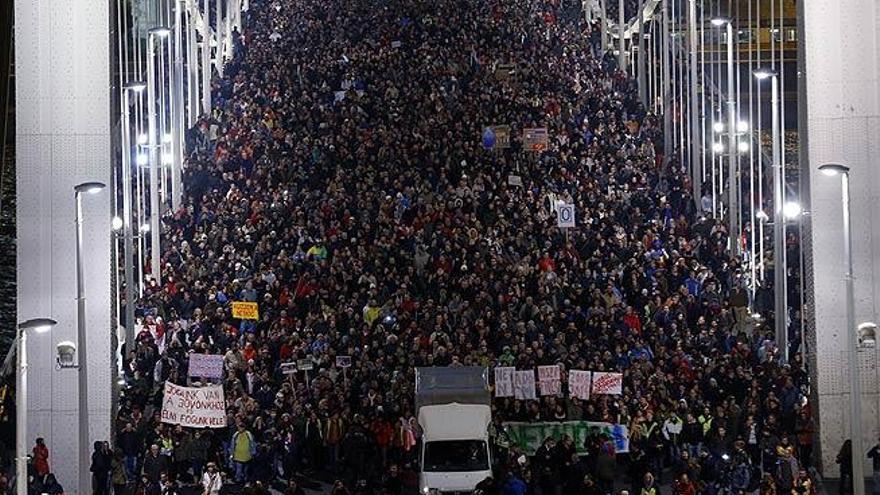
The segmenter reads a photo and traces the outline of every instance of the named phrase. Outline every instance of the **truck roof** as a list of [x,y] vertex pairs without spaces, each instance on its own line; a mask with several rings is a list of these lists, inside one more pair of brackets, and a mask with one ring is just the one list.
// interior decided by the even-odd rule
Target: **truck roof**
[[419,409],[418,422],[422,428],[424,441],[465,440],[484,439],[488,437],[488,427],[491,420],[491,409],[488,405],[476,404],[464,404],[452,403],[450,404],[425,406]]
[[488,368],[477,366],[461,366],[457,367],[420,367],[415,369],[415,397],[417,410],[425,406],[455,403],[466,404],[490,405],[491,399]]

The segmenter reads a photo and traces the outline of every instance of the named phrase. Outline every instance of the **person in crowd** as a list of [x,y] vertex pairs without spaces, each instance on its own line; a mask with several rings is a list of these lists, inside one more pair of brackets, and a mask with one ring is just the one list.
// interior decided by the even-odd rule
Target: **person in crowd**
[[49,451],[47,446],[46,446],[43,438],[37,438],[34,446],[32,450],[32,456],[34,468],[37,476],[43,477],[50,472],[49,459]]
[[205,470],[201,477],[202,495],[219,495],[220,492],[223,486],[223,481],[220,472],[218,471],[216,463],[212,462],[208,462]]
[[153,483],[154,485],[159,486],[160,481],[162,474],[167,473],[169,469],[167,458],[164,456],[160,455],[160,449],[158,444],[152,444],[149,448],[148,452],[145,454],[142,469],[142,473],[145,478]]
[[113,453],[111,461],[110,481],[114,495],[123,495],[127,493],[126,491],[129,481],[128,475],[125,466],[124,454],[121,449],[117,448]]
[[249,480],[249,471],[251,462],[257,454],[257,444],[253,434],[246,427],[243,423],[239,423],[230,443],[230,448],[231,452],[229,457],[234,471],[234,480],[238,483],[243,483]]
[[112,460],[112,456],[106,443],[101,441],[95,441],[93,447],[93,452],[91,458],[90,472],[92,477],[92,490],[95,495],[109,495],[110,485],[110,477]]

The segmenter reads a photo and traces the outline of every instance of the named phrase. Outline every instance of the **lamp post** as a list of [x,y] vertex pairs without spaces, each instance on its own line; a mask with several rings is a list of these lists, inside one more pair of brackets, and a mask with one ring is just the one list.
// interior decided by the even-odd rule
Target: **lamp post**
[[17,344],[18,369],[16,391],[16,455],[17,459],[16,470],[16,487],[17,493],[28,493],[27,454],[28,439],[27,432],[27,360],[26,349],[27,331],[32,330],[38,333],[45,333],[58,322],[47,318],[37,318],[24,321],[18,325]]
[[174,7],[175,18],[173,50],[173,65],[171,73],[171,89],[170,93],[171,111],[171,120],[170,127],[172,135],[171,191],[171,199],[172,207],[175,212],[181,208],[182,188],[182,180],[184,125],[185,125],[183,108],[185,103],[184,97],[183,66],[183,10],[186,1],[176,1]]
[[853,489],[854,495],[864,495],[864,473],[862,459],[864,455],[862,433],[861,400],[861,385],[858,364],[857,341],[855,323],[854,304],[852,241],[850,215],[850,168],[844,165],[833,163],[828,163],[818,167],[825,175],[841,177],[842,206],[843,212],[844,258],[846,270],[844,277],[846,288],[846,320],[847,350],[850,372],[851,389],[850,398],[850,433],[852,445],[852,467]]
[[778,75],[773,69],[759,69],[753,74],[760,80],[771,79],[771,103],[772,159],[774,195],[773,199],[774,205],[773,225],[774,231],[774,294],[775,336],[784,360],[788,362],[787,301],[787,259],[785,247],[786,231],[784,213],[784,170],[782,165],[779,133],[780,129],[779,116],[779,98]]
[[696,0],[690,0],[688,6],[689,61],[690,83],[690,103],[689,107],[690,115],[690,133],[691,151],[690,165],[692,173],[692,197],[698,212],[702,209],[701,192],[703,179],[700,161],[700,128],[698,122],[697,87],[698,82],[697,75],[697,63]]
[[149,30],[147,50],[147,82],[148,152],[150,172],[149,184],[150,190],[151,245],[151,268],[152,274],[157,284],[161,284],[160,229],[159,224],[161,215],[159,197],[159,145],[157,141],[156,102],[155,37],[165,38],[169,36],[171,30],[166,27],[156,27]]
[[727,95],[728,145],[727,149],[728,161],[728,247],[731,254],[735,256],[739,254],[739,241],[740,231],[737,224],[738,212],[736,183],[737,179],[736,169],[737,151],[735,132],[736,126],[736,96],[734,92],[733,36],[732,20],[718,16],[710,21],[716,27],[726,26],[727,44]]
[[126,85],[122,93],[123,102],[122,111],[122,161],[123,215],[122,219],[123,239],[124,272],[126,304],[125,313],[125,342],[128,349],[132,345],[134,338],[134,281],[132,215],[132,195],[131,158],[132,154],[130,122],[130,92],[141,94],[147,86],[142,82],[133,82]]
[[[91,181],[80,184],[74,187],[75,194],[76,236],[76,271],[77,293],[77,334],[79,351],[78,364],[78,405],[79,467],[80,473],[88,473],[90,453],[89,445],[88,390],[86,325],[85,316],[85,299],[82,224],[82,193],[96,194],[105,188],[105,183]],[[84,474],[79,477],[79,488],[81,494],[89,493],[90,477]]]

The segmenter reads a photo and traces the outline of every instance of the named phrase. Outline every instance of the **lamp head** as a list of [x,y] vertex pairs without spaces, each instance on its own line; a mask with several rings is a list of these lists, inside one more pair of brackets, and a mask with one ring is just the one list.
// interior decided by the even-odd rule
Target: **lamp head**
[[166,37],[171,33],[171,29],[165,26],[158,26],[148,30],[149,34],[161,37]]
[[798,217],[802,212],[802,208],[800,204],[793,201],[788,201],[783,206],[783,214],[786,219],[794,219]]
[[125,89],[138,93],[142,92],[146,87],[146,83],[139,81],[134,82],[130,82],[125,85]]
[[86,192],[92,194],[96,194],[106,187],[104,183],[96,181],[91,181],[89,182],[81,183],[74,187],[75,193],[81,193]]
[[757,79],[762,80],[770,78],[778,74],[775,69],[769,68],[759,68],[752,73]]
[[57,321],[49,318],[37,318],[33,319],[27,320],[18,325],[19,330],[33,330],[38,333],[44,333],[50,330],[53,326],[57,324]]
[[123,220],[122,218],[118,216],[114,216],[112,219],[111,223],[111,227],[113,231],[117,231],[118,232],[123,226]]
[[840,174],[848,174],[850,170],[847,166],[841,164],[833,163],[825,163],[817,168],[826,175],[830,176],[834,176]]
[[713,26],[720,27],[724,26],[730,23],[730,19],[729,19],[725,17],[715,17],[710,21]]

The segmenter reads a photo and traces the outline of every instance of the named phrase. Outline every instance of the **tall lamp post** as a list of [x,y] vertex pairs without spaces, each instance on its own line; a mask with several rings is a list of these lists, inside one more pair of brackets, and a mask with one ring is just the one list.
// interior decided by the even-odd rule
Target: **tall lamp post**
[[734,131],[736,127],[736,97],[734,84],[733,29],[731,20],[723,17],[715,17],[710,22],[717,27],[726,26],[727,44],[727,97],[728,143],[727,151],[728,159],[728,231],[729,249],[732,255],[739,255],[739,244],[740,230],[737,224],[739,209],[737,202],[737,177],[736,170],[737,152],[736,137]]
[[18,325],[17,344],[18,369],[16,391],[16,455],[17,459],[16,470],[16,488],[18,494],[28,494],[27,455],[28,438],[27,433],[27,366],[26,343],[28,330],[32,330],[37,333],[44,333],[50,330],[57,322],[48,318],[38,318],[25,321]]
[[78,403],[79,469],[81,474],[79,478],[79,494],[89,494],[90,477],[88,475],[90,452],[89,441],[87,350],[85,310],[85,298],[84,275],[82,221],[82,193],[96,194],[105,188],[105,183],[91,181],[74,186],[76,209],[76,271],[77,293],[77,334],[79,351],[78,381],[79,389]]
[[122,219],[123,237],[124,274],[126,303],[125,314],[125,339],[126,348],[130,350],[134,340],[134,303],[135,297],[134,284],[132,213],[132,166],[131,162],[132,152],[130,120],[130,92],[141,94],[147,86],[142,82],[132,82],[125,85],[122,95],[123,100],[122,111],[122,161],[123,215]]
[[774,303],[775,337],[783,358],[787,362],[789,356],[787,322],[788,313],[787,308],[787,255],[785,247],[785,241],[786,233],[784,209],[784,189],[785,179],[780,146],[779,89],[777,72],[771,69],[764,68],[755,71],[755,77],[761,80],[770,78],[771,82],[771,117],[773,185],[774,191],[773,197],[774,209],[773,221],[774,235]]
[[849,364],[851,385],[850,402],[850,434],[852,445],[852,468],[853,490],[854,495],[864,495],[864,473],[862,459],[864,455],[862,433],[861,400],[861,384],[859,375],[856,330],[855,325],[853,275],[852,242],[850,215],[850,168],[844,165],[833,163],[827,163],[819,167],[820,171],[829,176],[841,176],[841,182],[843,221],[845,275],[846,295],[846,318],[847,352]]
[[159,145],[157,141],[156,88],[156,66],[155,37],[167,38],[172,31],[166,27],[156,27],[149,30],[147,50],[147,84],[148,148],[150,173],[149,182],[150,195],[151,243],[151,269],[153,277],[157,284],[161,284],[160,230],[159,225],[161,215],[159,197]]

